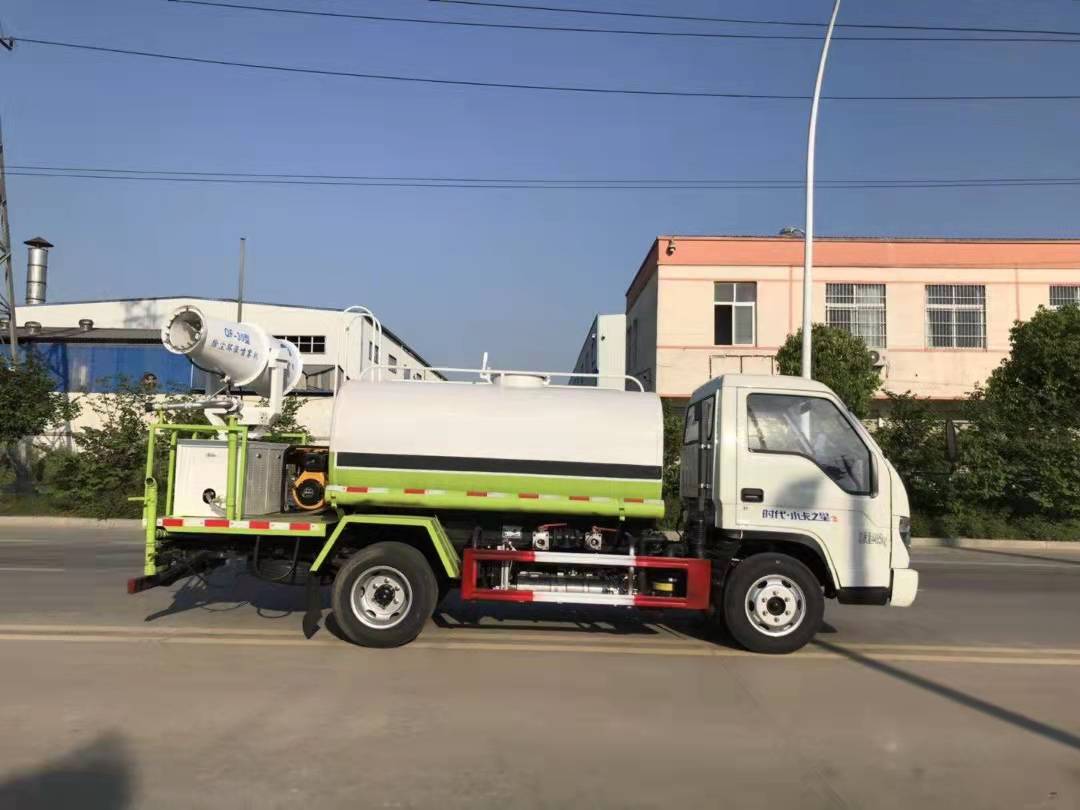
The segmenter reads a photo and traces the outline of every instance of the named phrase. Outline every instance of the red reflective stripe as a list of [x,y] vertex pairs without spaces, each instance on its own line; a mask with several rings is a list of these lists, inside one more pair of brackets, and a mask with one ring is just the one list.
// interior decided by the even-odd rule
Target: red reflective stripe
[[426,489],[406,488],[403,493],[407,494],[422,495],[426,493]]
[[309,523],[289,523],[289,529],[293,531],[309,531],[313,525]]
[[364,486],[350,486],[346,487],[346,492],[365,493],[368,491],[368,487]]
[[572,501],[589,501],[589,496],[572,495],[568,497]]
[[518,493],[518,497],[521,499],[539,499],[539,493]]
[[161,524],[165,527],[176,527],[183,526],[183,520],[176,518],[164,518]]
[[485,491],[467,491],[466,494],[469,497],[486,497],[488,493]]
[[228,528],[230,525],[230,521],[225,519],[207,519],[203,521],[203,526],[209,528]]
[[628,503],[643,503],[645,499],[641,498],[625,498],[624,501]]
[[250,520],[249,523],[249,528],[254,529],[259,529],[266,530],[270,528],[270,522],[263,520]]

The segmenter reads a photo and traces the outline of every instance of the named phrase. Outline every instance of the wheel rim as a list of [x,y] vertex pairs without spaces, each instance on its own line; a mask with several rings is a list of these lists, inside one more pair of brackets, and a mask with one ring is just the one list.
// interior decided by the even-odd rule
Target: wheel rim
[[412,590],[406,577],[397,569],[387,566],[377,566],[364,571],[353,584],[350,594],[351,607],[356,618],[367,627],[380,630],[392,628],[404,620],[412,604]]
[[772,574],[758,578],[748,590],[745,602],[746,616],[757,631],[771,637],[781,637],[790,634],[802,624],[806,614],[806,597],[800,586],[790,578]]

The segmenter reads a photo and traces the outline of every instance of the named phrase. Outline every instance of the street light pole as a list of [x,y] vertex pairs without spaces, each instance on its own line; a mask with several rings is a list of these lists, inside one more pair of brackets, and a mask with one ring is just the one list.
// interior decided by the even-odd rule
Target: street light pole
[[246,253],[246,237],[240,237],[240,245],[238,279],[237,310],[236,322],[243,322],[243,316],[244,282],[245,275]]
[[816,126],[820,94],[833,31],[840,6],[840,0],[834,0],[833,10],[826,33],[820,58],[812,101],[809,121],[806,172],[806,193],[804,239],[803,312],[803,324],[801,362],[801,375],[808,379],[812,377],[812,291],[814,200],[814,177]]

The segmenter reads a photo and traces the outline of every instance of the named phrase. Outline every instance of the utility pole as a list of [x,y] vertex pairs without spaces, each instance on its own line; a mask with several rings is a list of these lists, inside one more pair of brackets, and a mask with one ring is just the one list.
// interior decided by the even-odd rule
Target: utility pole
[[246,238],[241,236],[240,243],[238,282],[237,309],[237,322],[242,322],[243,301],[246,252]]
[[823,44],[812,101],[809,121],[806,172],[806,193],[804,239],[803,314],[803,326],[801,360],[801,375],[809,380],[812,376],[812,279],[813,257],[814,197],[814,173],[817,118],[820,94],[833,31],[840,5],[840,0],[835,0],[832,13]]
[[2,126],[0,126],[0,264],[3,268],[4,280],[4,291],[0,300],[3,306],[4,314],[8,321],[8,334],[12,364],[19,363],[17,337],[16,306],[12,260],[12,250],[9,227],[5,172]]

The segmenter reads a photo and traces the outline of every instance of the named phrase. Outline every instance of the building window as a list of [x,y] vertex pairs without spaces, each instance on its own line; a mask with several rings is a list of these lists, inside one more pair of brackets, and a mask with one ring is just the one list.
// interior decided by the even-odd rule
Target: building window
[[715,282],[714,287],[714,345],[754,345],[755,338],[756,282]]
[[1071,304],[1075,305],[1080,303],[1080,285],[1050,285],[1049,302],[1051,307],[1055,308]]
[[926,285],[926,338],[928,348],[986,348],[986,338],[985,285]]
[[388,354],[388,361],[389,369],[390,373],[397,374],[397,358],[392,354]]
[[838,284],[828,283],[826,287],[826,321],[829,326],[841,329],[857,337],[861,337],[869,348],[882,349],[886,347],[886,293],[884,284]]
[[323,354],[326,350],[326,340],[325,335],[278,335],[277,338],[291,343],[296,346],[300,353],[305,354]]
[[407,367],[403,369],[403,375],[405,380],[409,380],[412,379],[412,374],[410,368]]
[[369,341],[368,346],[368,360],[377,365],[380,361],[380,347]]
[[420,370],[416,370],[413,374],[413,379],[419,381],[423,381],[423,375]]

